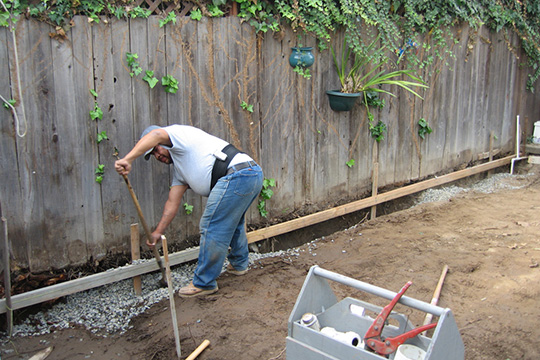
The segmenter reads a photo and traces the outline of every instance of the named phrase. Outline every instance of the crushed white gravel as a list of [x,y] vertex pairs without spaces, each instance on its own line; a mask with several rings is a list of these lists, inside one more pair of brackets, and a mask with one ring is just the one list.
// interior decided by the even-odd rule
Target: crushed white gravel
[[[132,327],[131,319],[143,313],[154,304],[168,298],[168,289],[159,287],[160,273],[142,275],[143,295],[137,296],[133,290],[133,282],[129,279],[67,296],[63,302],[55,305],[50,309],[28,316],[24,322],[14,326],[14,336],[34,336],[53,332],[57,330],[80,325],[97,335],[106,337],[112,334],[124,333]],[[465,187],[453,185],[424,191],[417,196],[417,204],[429,202],[448,200],[457,195],[464,192],[474,191],[488,193],[504,189],[517,189],[523,187],[519,182],[520,178],[535,175],[531,173],[524,175],[512,175],[505,173],[498,173]],[[189,283],[192,279],[196,264],[187,264],[174,267],[171,272],[175,291]],[[280,256],[291,261],[300,254],[298,249],[288,249],[290,250],[264,254],[250,253],[250,268],[256,267],[257,260],[269,257]],[[316,257],[316,247],[315,240],[308,247],[310,253]]]
[[444,186],[440,188],[427,189],[419,194],[417,198],[416,205],[428,202],[447,201],[461,193],[470,192],[477,192],[486,194],[506,189],[518,189],[524,186],[518,182],[519,181],[535,174],[533,172],[523,175],[512,175],[508,173],[498,173],[476,182],[472,183],[470,186],[464,187],[453,185]]

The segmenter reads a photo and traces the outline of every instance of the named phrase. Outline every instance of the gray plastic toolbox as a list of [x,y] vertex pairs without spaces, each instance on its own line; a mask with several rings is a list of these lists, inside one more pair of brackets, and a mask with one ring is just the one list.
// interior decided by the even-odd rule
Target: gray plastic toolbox
[[[339,341],[321,332],[302,324],[301,319],[304,314],[311,313],[316,315],[321,328],[326,327],[332,327],[341,332],[353,331],[363,337],[375,319],[355,310],[364,309],[379,314],[382,308],[366,302],[347,297],[339,302],[330,286],[328,279],[386,299],[391,300],[396,296],[395,292],[380,288],[321,268],[313,265],[307,276],[288,321],[288,335],[286,341],[286,360],[320,360],[329,359],[380,360],[386,357],[365,349],[363,344],[356,346]],[[404,343],[419,347],[427,352],[423,360],[463,360],[465,356],[464,345],[456,323],[451,310],[432,305],[403,295],[399,300],[400,304],[440,317],[431,338],[420,334]],[[415,328],[405,315],[392,311],[388,319],[395,319],[383,328],[382,338],[392,337],[402,334]],[[389,355],[389,359],[394,359],[395,353]]]

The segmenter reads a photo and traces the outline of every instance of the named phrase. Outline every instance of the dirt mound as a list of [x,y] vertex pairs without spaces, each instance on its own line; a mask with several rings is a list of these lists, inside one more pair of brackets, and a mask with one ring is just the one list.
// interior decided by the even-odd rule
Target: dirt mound
[[[413,283],[406,295],[426,302],[430,301],[444,265],[450,266],[438,304],[453,311],[465,345],[467,360],[518,359],[540,359],[540,350],[537,345],[540,286],[540,217],[540,177],[535,175],[524,178],[509,178],[508,182],[518,182],[520,189],[504,189],[494,193],[464,192],[448,200],[423,204],[360,224],[301,246],[297,256],[285,258],[275,257],[258,261],[246,275],[240,277],[224,274],[218,280],[220,291],[203,299],[183,299],[175,297],[183,358],[190,354],[205,338],[212,343],[198,358],[202,360],[227,359],[285,359],[285,342],[288,318],[310,267],[314,265],[396,292],[410,279]],[[131,328],[126,334],[97,337],[83,329],[75,328],[37,337],[17,338],[2,344],[1,359],[25,359],[42,348],[54,346],[50,359],[172,359],[176,357],[169,301],[162,301],[134,320]],[[383,306],[388,302],[344,286],[335,286],[337,298],[348,296]],[[424,313],[398,305],[395,310],[406,314],[416,326],[423,324]]]

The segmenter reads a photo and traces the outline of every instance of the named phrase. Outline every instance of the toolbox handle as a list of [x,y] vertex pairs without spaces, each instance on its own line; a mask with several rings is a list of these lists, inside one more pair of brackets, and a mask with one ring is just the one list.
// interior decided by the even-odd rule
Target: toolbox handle
[[[350,286],[360,290],[386,299],[391,300],[395,297],[397,293],[345,276],[340,274],[323,269],[316,265],[312,267],[313,274],[330,280],[338,282],[344,285]],[[406,296],[402,296],[398,302],[402,304],[410,307],[439,317],[443,315],[446,309]]]

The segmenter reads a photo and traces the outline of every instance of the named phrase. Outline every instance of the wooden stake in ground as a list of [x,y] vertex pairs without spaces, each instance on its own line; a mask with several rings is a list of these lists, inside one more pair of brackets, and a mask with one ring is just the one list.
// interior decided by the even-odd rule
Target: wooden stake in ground
[[194,360],[210,343],[210,341],[206,339],[185,359],[187,360]]
[[162,241],[162,245],[164,256],[168,288],[169,292],[169,296],[173,328],[175,337],[176,347],[176,351],[179,360],[181,357],[181,351],[179,334],[177,318],[174,299],[174,292],[172,284],[171,274],[166,237],[163,234],[161,237]]
[[[448,271],[448,264],[443,267],[442,273],[439,280],[435,291],[434,292],[433,297],[431,301],[431,305],[437,305],[438,302],[445,277]],[[432,314],[428,313],[425,318],[423,325],[427,325],[427,324],[431,323],[433,316]]]
[[47,358],[52,352],[54,348],[52,346],[43,350],[32,356],[29,360],[43,360]]
[[[140,259],[140,240],[138,224],[131,224],[131,250],[132,262]],[[133,281],[134,291],[136,295],[141,295],[142,292],[141,275],[133,277]]]

